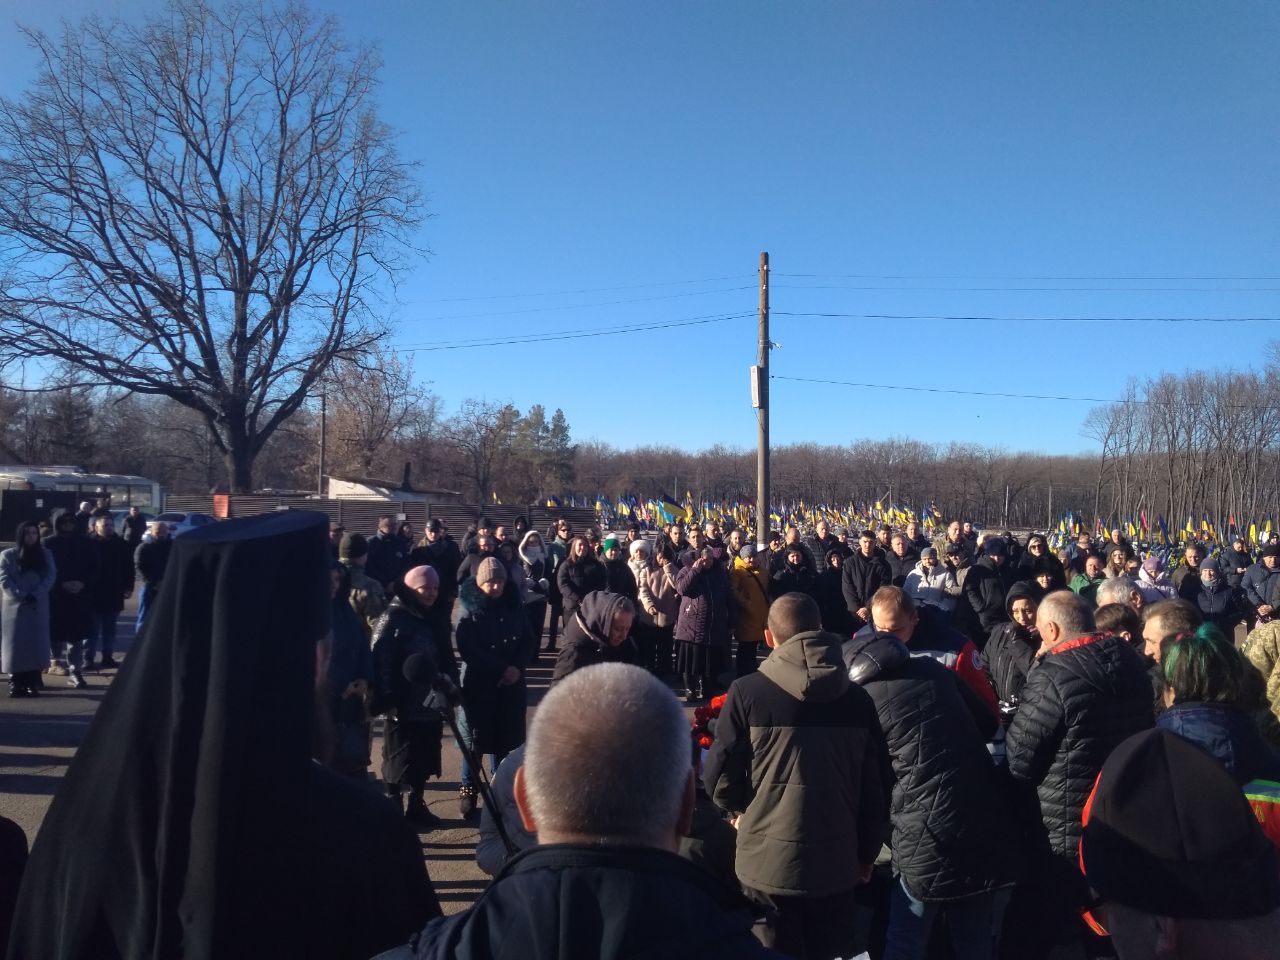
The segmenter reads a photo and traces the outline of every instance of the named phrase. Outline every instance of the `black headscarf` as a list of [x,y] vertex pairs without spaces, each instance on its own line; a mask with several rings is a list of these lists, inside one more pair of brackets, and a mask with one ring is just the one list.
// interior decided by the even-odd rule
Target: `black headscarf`
[[[369,956],[404,939],[436,910],[416,840],[397,817],[389,834],[379,816],[386,803],[343,783],[310,760],[317,642],[329,629],[328,523],[323,514],[294,511],[208,525],[176,539],[163,584],[141,634],[106,696],[43,821],[23,883],[8,955],[10,960],[168,957]],[[386,884],[376,881],[349,850],[350,842],[365,845],[387,880],[423,902],[389,921],[394,906],[368,903],[374,897],[387,898]],[[372,923],[389,928],[371,935]]]

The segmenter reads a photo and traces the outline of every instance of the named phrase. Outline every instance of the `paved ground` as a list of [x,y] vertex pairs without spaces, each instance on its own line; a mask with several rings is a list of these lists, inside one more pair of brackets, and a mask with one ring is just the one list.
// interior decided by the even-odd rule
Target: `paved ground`
[[[0,691],[0,811],[22,827],[32,843],[54,795],[116,671],[87,675],[88,689],[76,690],[65,684],[65,678],[45,676],[46,692],[38,698],[9,699]],[[446,913],[459,912],[475,900],[489,880],[474,863],[478,818],[465,822],[459,816],[457,796],[460,761],[458,751],[446,729],[443,778],[429,785],[426,797],[432,811],[444,821],[441,828],[421,834],[424,855],[434,885]],[[528,671],[531,710],[546,690],[553,664],[545,657]],[[126,656],[132,632],[122,619],[116,659]],[[381,744],[375,739],[372,772],[377,773]]]

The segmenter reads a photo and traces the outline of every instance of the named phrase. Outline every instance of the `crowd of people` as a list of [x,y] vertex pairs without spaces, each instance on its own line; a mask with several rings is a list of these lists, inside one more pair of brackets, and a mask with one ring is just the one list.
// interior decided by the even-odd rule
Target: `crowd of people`
[[[758,544],[745,530],[671,523],[653,539],[636,525],[615,535],[558,519],[544,535],[519,518],[509,529],[482,519],[457,542],[438,519],[420,537],[387,515],[371,537],[324,526],[302,515],[221,523],[171,542],[136,651],[112,688],[42,830],[23,888],[10,957],[163,955],[175,936],[237,946],[264,906],[248,899],[290,879],[271,857],[296,855],[299,826],[270,835],[275,800],[309,789],[307,827],[328,838],[341,815],[365,818],[342,849],[378,835],[385,848],[319,893],[323,852],[301,859],[312,875],[281,906],[311,917],[309,956],[488,957],[513,952],[562,956],[877,958],[1201,957],[1208,942],[1224,957],[1270,957],[1280,929],[1280,620],[1280,548],[1267,544],[1255,562],[1241,541],[1215,558],[1191,542],[1174,570],[1115,530],[1099,544],[1085,534],[1061,552],[1035,532],[1021,541],[955,521],[933,542],[914,524],[860,531],[785,528]],[[459,816],[480,818],[476,860],[494,882],[469,911],[442,918],[425,872],[408,866],[408,837],[440,825],[425,792],[442,771],[446,727],[460,750]],[[122,765],[109,805],[132,805],[131,826],[98,868],[46,838],[73,826],[98,768]],[[10,605],[42,582],[55,597],[72,529],[60,516],[52,544],[31,536],[0,557],[7,665]],[[176,852],[160,873],[144,871],[134,907],[102,909],[109,874],[160,848]],[[551,657],[550,688],[526,730],[529,667]],[[329,941],[310,901],[344,903],[350,929]],[[300,675],[293,701],[258,702],[272,670]],[[270,766],[270,751],[312,759],[309,788]],[[53,934],[23,916],[65,909],[87,929]],[[381,798],[369,787],[371,717],[382,717]],[[246,748],[245,723],[278,725],[269,745]],[[262,610],[262,592],[300,606],[296,621]],[[218,742],[204,745],[203,724],[240,711]],[[253,642],[284,631],[297,650],[263,653]],[[257,581],[210,557],[254,556]],[[158,823],[142,814],[173,794],[182,802]],[[156,764],[165,736],[193,752]],[[229,889],[234,909],[188,902]],[[219,849],[212,877],[196,876],[213,849]],[[252,590],[244,611],[217,613]],[[1241,622],[1251,629],[1242,648],[1232,638]],[[146,747],[122,759],[135,735]],[[679,700],[696,709],[693,731]]]

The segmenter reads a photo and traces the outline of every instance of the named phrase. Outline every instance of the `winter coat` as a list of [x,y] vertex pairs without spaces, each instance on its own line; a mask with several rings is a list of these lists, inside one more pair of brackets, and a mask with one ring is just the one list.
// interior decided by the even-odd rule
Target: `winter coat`
[[[459,600],[463,613],[456,630],[456,645],[461,661],[461,681],[463,705],[476,752],[503,754],[524,743],[527,688],[524,673],[534,653],[535,643],[531,627],[517,595],[505,592],[494,598],[487,597],[472,579],[461,586]],[[516,683],[500,685],[499,680],[510,666],[520,671]]]
[[873,863],[885,837],[887,814],[887,757],[872,698],[849,680],[838,637],[820,632],[800,633],[773,650],[757,671],[735,681],[729,689],[703,771],[707,790],[720,808],[739,814],[736,875],[745,887],[776,895],[825,896],[851,890],[857,885],[858,865]]
[[827,556],[834,549],[839,549],[846,558],[851,551],[846,545],[842,544],[835,535],[828,533],[825,538],[820,538],[815,535],[807,539],[804,544],[808,552],[808,556],[813,559],[813,566],[816,573],[820,574],[826,570],[828,565]]
[[604,565],[596,558],[589,553],[577,560],[571,558],[560,564],[557,569],[556,579],[563,606],[563,622],[568,623],[586,595],[592,592],[607,589],[607,575]]
[[981,646],[991,630],[1008,619],[1005,600],[1010,584],[1009,571],[1003,566],[997,566],[992,558],[984,557],[975,564],[966,577],[962,593],[976,615],[982,631]]
[[907,576],[911,573],[918,563],[920,558],[914,551],[908,550],[904,556],[900,557],[891,550],[885,556],[885,560],[888,565],[891,576],[891,582],[893,586],[903,587]]
[[604,591],[594,591],[587,596],[571,618],[566,619],[560,649],[551,680],[552,686],[570,674],[585,667],[604,662],[619,662],[639,665],[639,650],[630,636],[617,646],[610,644],[609,635],[615,613],[621,606],[622,596]]
[[[987,674],[999,700],[1007,705],[1017,705],[1022,688],[1033,665],[1040,644],[1038,635],[1012,620],[1010,613],[1010,620],[993,628],[983,651]],[[1025,583],[1016,583],[1006,596],[1006,610],[1011,611],[1014,600],[1035,598],[1034,587]]]
[[1269,570],[1261,560],[1248,568],[1241,579],[1240,585],[1244,598],[1254,610],[1264,605],[1275,605],[1277,587],[1280,586],[1280,564],[1273,570]]
[[1177,567],[1172,574],[1172,582],[1179,597],[1187,600],[1194,605],[1201,586],[1199,571],[1184,564]]
[[847,608],[860,626],[864,621],[858,617],[857,611],[862,608],[869,608],[872,595],[882,586],[891,585],[891,573],[887,563],[882,556],[873,553],[872,557],[864,557],[859,550],[847,559],[842,570],[842,588]]
[[372,713],[392,715],[401,722],[441,722],[438,712],[422,705],[432,692],[431,682],[410,681],[404,674],[405,661],[415,653],[423,655],[436,672],[457,680],[457,668],[446,639],[443,643],[434,636],[426,614],[396,596],[375,627],[373,641],[374,674],[370,709]]
[[540,960],[636,960],[650,957],[665,960],[772,960],[783,956],[762,946],[751,932],[752,914],[739,893],[725,889],[701,869],[665,850],[585,844],[556,844],[532,847],[508,861],[471,909],[432,921],[406,946],[384,953],[374,960],[488,960],[495,957],[536,957]]
[[1280,781],[1280,755],[1264,741],[1253,718],[1244,710],[1234,705],[1223,703],[1190,702],[1176,704],[1163,711],[1156,720],[1156,726],[1196,743],[1215,757],[1241,786],[1257,779]]
[[723,565],[714,562],[703,571],[692,564],[681,568],[676,575],[676,588],[682,600],[674,634],[676,640],[700,645],[727,646],[735,612],[731,596],[728,574]]
[[525,603],[535,603],[547,601],[550,591],[550,579],[548,573],[550,565],[545,548],[539,544],[535,544],[530,540],[537,535],[534,531],[528,531],[521,540],[518,549],[518,554],[523,568],[521,572],[524,582]]
[[1044,831],[1053,854],[1075,858],[1079,847],[1082,808],[1106,757],[1122,740],[1153,725],[1152,690],[1144,661],[1123,638],[1095,633],[1064,641],[1045,654],[1031,671],[1021,692],[1021,704],[1006,733],[1007,768],[1016,780],[1036,789]]
[[362,565],[343,559],[340,563],[347,569],[350,582],[349,604],[360,619],[363,626],[367,644],[371,643],[374,628],[388,606],[388,600],[381,584],[366,575]]
[[169,557],[172,550],[173,542],[171,538],[141,543],[134,552],[134,562],[137,574],[147,586],[156,587],[162,582],[166,571]]
[[445,535],[434,542],[421,544],[410,551],[405,570],[422,565],[432,566],[440,579],[439,596],[445,598],[446,605],[451,604],[458,594],[458,570],[463,558],[460,548],[451,536]]
[[[43,545],[53,555],[57,576],[49,597],[51,640],[69,642],[79,640],[89,635],[92,625],[93,606],[92,602],[98,579],[98,555],[94,546],[87,536],[79,534],[55,534],[44,538]],[[74,582],[83,583],[83,590],[74,594],[64,589],[64,585]],[[51,521],[57,530],[58,517],[55,509]]]
[[1162,572],[1158,578],[1152,575],[1142,566],[1139,570],[1137,584],[1145,604],[1151,604],[1167,599],[1174,599],[1177,595],[1176,590],[1166,574]]
[[1237,551],[1232,547],[1228,547],[1222,551],[1220,562],[1223,573],[1229,585],[1234,588],[1241,587],[1243,574],[1236,571],[1240,568],[1245,568],[1245,572],[1252,566],[1254,561],[1247,550]]
[[816,600],[819,606],[823,628],[826,632],[835,634],[843,639],[852,636],[857,628],[854,616],[849,613],[844,600],[842,582],[842,570],[829,565],[818,578],[815,586]]
[[632,569],[637,579],[639,607],[642,616],[659,628],[674,627],[679,611],[680,599],[675,582],[675,569],[673,564],[660,565],[655,562],[645,564],[642,571],[633,564]]
[[395,534],[386,534],[379,532],[368,540],[365,568],[366,574],[385,587],[397,581],[405,572],[409,551],[402,538]]
[[1072,578],[1069,589],[1081,597],[1092,607],[1096,607],[1096,596],[1098,587],[1107,579],[1104,575],[1100,575],[1096,578],[1089,578],[1085,573],[1079,573]]
[[89,598],[93,611],[98,614],[117,615],[123,610],[126,595],[131,594],[135,584],[134,551],[122,537],[115,533],[105,538],[93,534],[88,538],[97,554],[98,575],[89,591]]
[[730,581],[735,607],[735,636],[738,643],[763,642],[770,602],[765,572],[737,556],[730,571]]
[[1211,587],[1203,581],[1193,600],[1205,622],[1211,623],[1218,627],[1228,639],[1232,642],[1234,627],[1242,619],[1235,590],[1220,576]]
[[873,698],[894,774],[891,809],[893,865],[912,898],[928,902],[958,899],[1010,884],[1018,877],[1018,855],[1008,801],[984,742],[995,729],[995,720],[957,677],[929,657],[912,657],[906,645],[892,635],[883,633],[844,643],[843,655],[851,679]]
[[44,570],[21,570],[19,548],[15,546],[0,553],[0,672],[11,674],[38,671],[49,665],[50,647],[49,595],[56,580],[57,572],[53,555],[42,547]]
[[1242,648],[1242,652],[1261,675],[1265,684],[1265,694],[1273,715],[1280,722],[1280,620],[1273,620],[1265,624],[1261,624],[1249,633]]
[[[774,599],[791,592],[802,593],[816,599],[818,592],[818,579],[804,563],[793,566],[787,562],[770,577],[770,597]],[[833,568],[828,568],[824,575],[831,572]],[[835,575],[840,576],[838,570]]]
[[1066,588],[1068,580],[1065,569],[1062,563],[1052,551],[1044,549],[1039,557],[1033,555],[1030,551],[1024,550],[1017,563],[1015,570],[1015,578],[1024,581],[1034,581],[1037,575],[1042,571],[1049,571],[1051,578],[1050,589],[1062,589]]
[[930,569],[925,567],[921,560],[908,574],[903,585],[904,591],[918,604],[930,604],[948,613],[954,609],[960,588],[955,572],[944,564],[938,563]]
[[604,589],[610,592],[620,594],[635,602],[638,598],[638,584],[626,559],[604,560],[606,575],[606,585]]

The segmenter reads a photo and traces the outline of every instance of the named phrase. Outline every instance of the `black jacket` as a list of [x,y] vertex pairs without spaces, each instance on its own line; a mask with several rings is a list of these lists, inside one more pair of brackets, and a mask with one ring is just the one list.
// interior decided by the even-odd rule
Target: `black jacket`
[[587,594],[607,588],[607,573],[602,562],[589,554],[577,560],[570,558],[557,567],[556,578],[562,600],[563,616],[564,622],[568,622]]
[[[458,654],[462,661],[462,697],[476,752],[505,754],[524,742],[527,689],[525,670],[534,653],[534,635],[517,593],[506,592],[496,598],[488,598],[472,580],[461,586],[460,600],[464,613],[457,626],[456,639]],[[520,670],[520,677],[515,684],[500,685],[499,680],[509,666]]]
[[860,627],[864,621],[857,617],[857,611],[861,608],[870,606],[871,597],[882,586],[891,585],[892,577],[889,566],[882,556],[875,554],[868,558],[857,551],[847,558],[842,569],[842,588],[847,609]]
[[1123,638],[1095,633],[1067,641],[1048,652],[1032,670],[1021,692],[1021,704],[1008,729],[1006,743],[1008,768],[1015,779],[1037,789],[1043,828],[1052,852],[1074,858],[1078,852],[1083,805],[1107,756],[1122,740],[1153,725],[1151,686],[1144,661]]
[[375,626],[372,641],[374,665],[371,714],[394,714],[399,721],[441,721],[438,713],[422,705],[432,692],[430,682],[411,682],[404,674],[405,661],[413,654],[421,654],[428,658],[438,674],[446,674],[456,681],[458,672],[446,637],[442,643],[434,635],[426,615],[409,606],[397,596]]
[[[770,577],[770,591],[771,599],[775,599],[785,594],[793,592],[801,593],[817,599],[817,579],[807,565],[802,563],[796,566],[784,563],[782,567]],[[835,573],[838,578],[838,571],[831,570]]]
[[606,573],[606,590],[625,596],[634,603],[638,598],[638,586],[634,575],[625,559],[620,559],[603,561]]
[[370,577],[385,587],[391,584],[402,576],[406,569],[405,563],[409,552],[403,539],[395,534],[384,534],[380,532],[368,540],[365,573]]
[[[1010,619],[992,629],[983,652],[986,671],[999,700],[1010,705],[1016,705],[1027,676],[1034,664],[1039,645],[1038,635],[1034,636],[1028,629]],[[1038,588],[1025,582],[1018,582],[1011,587],[1006,597],[1006,609],[1011,608],[1016,599],[1037,599]]]
[[963,599],[967,601],[977,617],[982,632],[981,638],[975,637],[975,642],[984,644],[988,633],[999,624],[1009,619],[1005,604],[1006,596],[1011,582],[1007,566],[997,567],[993,559],[985,556],[969,570],[963,583]]
[[570,617],[566,617],[560,649],[551,680],[551,686],[578,669],[604,662],[620,662],[639,665],[639,652],[630,636],[617,647],[610,646],[605,639],[589,631],[576,613]]
[[117,534],[102,539],[95,534],[88,538],[97,555],[98,574],[91,589],[91,603],[96,613],[117,614],[123,609],[125,595],[132,592],[135,580],[133,550],[127,542]]
[[134,563],[138,576],[149,586],[156,587],[163,580],[173,545],[171,538],[140,543],[134,553]]
[[886,554],[885,559],[890,571],[892,585],[902,587],[908,574],[912,571],[920,559],[918,554],[910,550],[901,558],[891,550]]
[[446,535],[431,543],[422,544],[411,551],[407,565],[409,569],[421,565],[428,565],[434,568],[440,579],[439,595],[450,603],[458,594],[458,569],[462,561],[462,554],[457,544],[451,536]]
[[995,723],[989,711],[954,673],[929,657],[912,657],[906,646],[892,635],[880,633],[872,637],[845,641],[843,654],[851,679],[872,696],[886,742],[894,776],[891,807],[893,863],[909,893],[920,901],[943,901],[969,896],[1011,883],[1017,878],[1018,852],[1007,796],[984,744]]
[[752,916],[740,894],[723,888],[710,875],[672,853],[655,849],[559,844],[532,847],[509,860],[475,904],[464,912],[432,921],[405,946],[378,956],[377,960],[486,960],[497,957],[524,957],[552,960],[764,960],[783,956],[762,946],[751,933]]

